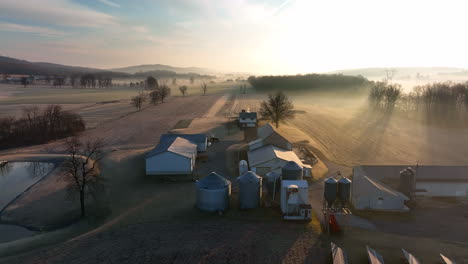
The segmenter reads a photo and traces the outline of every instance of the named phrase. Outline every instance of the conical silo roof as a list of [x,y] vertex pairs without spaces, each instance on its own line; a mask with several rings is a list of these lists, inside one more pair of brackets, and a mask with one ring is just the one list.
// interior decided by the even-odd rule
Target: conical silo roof
[[301,170],[302,172],[302,167],[297,163],[293,161],[289,161],[281,168],[284,170],[292,171],[296,171]]
[[231,185],[231,182],[218,174],[215,172],[211,172],[210,174],[201,179],[196,182],[196,184],[198,188],[207,189],[223,189]]
[[260,177],[254,173],[250,171],[248,171],[246,172],[240,176],[239,175],[238,181],[243,183],[258,182],[260,181],[261,177]]

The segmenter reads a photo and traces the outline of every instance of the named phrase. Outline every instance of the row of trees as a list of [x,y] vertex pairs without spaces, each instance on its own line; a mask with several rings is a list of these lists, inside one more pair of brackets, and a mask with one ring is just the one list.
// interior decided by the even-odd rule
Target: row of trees
[[371,83],[367,79],[361,76],[349,76],[338,74],[308,74],[306,75],[294,75],[272,76],[258,76],[260,77],[250,76],[247,81],[257,90],[304,90],[306,89],[311,91],[324,90],[335,90],[346,88],[353,88],[360,89]]
[[372,106],[386,106],[387,108],[397,106],[406,111],[416,111],[423,110],[433,118],[441,118],[447,120],[465,116],[468,114],[468,82],[464,83],[456,83],[448,82],[428,84],[414,87],[410,93],[406,94],[402,93],[401,85],[396,84],[392,84],[385,82],[375,82],[369,91],[369,100]]
[[64,111],[60,105],[50,105],[42,109],[36,106],[25,108],[21,117],[17,119],[12,117],[4,117],[0,118],[0,149],[44,143],[48,141],[74,135],[85,130],[85,124],[80,115],[69,111]]

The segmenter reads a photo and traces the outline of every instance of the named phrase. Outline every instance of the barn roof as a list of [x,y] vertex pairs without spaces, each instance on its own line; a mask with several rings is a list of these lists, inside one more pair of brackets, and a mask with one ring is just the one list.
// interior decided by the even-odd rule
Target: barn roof
[[416,181],[445,182],[468,182],[468,166],[449,166],[427,165],[421,165],[417,166],[413,165],[367,165],[363,165],[359,166],[363,171],[365,175],[370,177],[374,179],[383,180],[387,180],[398,179],[401,171],[409,167],[413,168],[416,172]]
[[269,123],[266,124],[262,126],[263,127],[258,128],[258,137],[261,138],[266,138],[270,136],[271,135],[276,132],[277,133],[274,127]]
[[168,140],[172,140],[178,137],[183,138],[192,142],[196,144],[200,144],[205,143],[207,138],[207,134],[162,134],[160,138],[160,142],[162,142]]
[[285,150],[272,145],[267,145],[248,152],[248,160],[250,166],[255,166],[262,163],[278,158],[287,161],[293,161],[302,166],[302,163],[295,153],[292,151]]
[[407,196],[393,189],[381,182],[375,179],[372,179],[364,175],[360,176],[362,177],[357,177],[353,182],[354,187],[353,188],[353,195],[362,196],[369,196],[367,195],[379,196],[383,193],[388,196],[405,200],[410,200]]
[[179,137],[168,137],[161,140],[159,144],[151,151],[145,156],[148,158],[154,156],[167,151],[172,152],[192,159],[193,154],[197,152],[197,145],[189,140]]

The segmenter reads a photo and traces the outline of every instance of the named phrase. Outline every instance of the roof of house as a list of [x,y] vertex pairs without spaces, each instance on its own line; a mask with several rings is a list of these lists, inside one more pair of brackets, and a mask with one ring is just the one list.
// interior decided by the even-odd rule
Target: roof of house
[[192,142],[197,144],[206,143],[207,137],[208,137],[207,134],[162,134],[160,138],[160,142],[168,140],[171,140],[176,138],[179,137],[186,139]]
[[410,200],[407,196],[395,190],[381,182],[375,179],[366,176],[362,174],[361,176],[355,175],[353,183],[353,195],[363,196],[372,195],[381,195],[382,192],[388,195],[388,196],[392,196],[396,198],[400,198],[404,200]]
[[250,166],[254,166],[277,158],[287,161],[293,161],[297,163],[302,166],[302,163],[295,153],[292,151],[285,150],[272,145],[267,145],[248,152],[248,160]]
[[255,112],[240,112],[239,115],[240,118],[251,119],[256,119],[257,117],[257,113]]
[[160,143],[151,151],[146,155],[147,158],[152,157],[159,154],[167,151],[178,154],[185,157],[192,158],[193,154],[197,152],[197,146],[195,143],[181,137],[166,137],[161,139]]

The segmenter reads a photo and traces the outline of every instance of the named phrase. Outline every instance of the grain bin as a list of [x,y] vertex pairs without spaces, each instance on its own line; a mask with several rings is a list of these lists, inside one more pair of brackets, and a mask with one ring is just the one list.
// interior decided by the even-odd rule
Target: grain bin
[[400,184],[399,188],[401,192],[411,198],[415,188],[415,171],[410,167],[409,167],[401,171],[400,172]]
[[213,172],[207,176],[201,179],[196,182],[196,207],[202,210],[211,212],[220,211],[225,211],[229,206],[229,201],[231,193],[231,182],[218,174]]
[[282,179],[285,180],[302,180],[303,178],[303,168],[295,162],[293,161],[288,161],[282,168]]
[[262,178],[250,171],[247,171],[238,178],[239,188],[239,207],[242,209],[246,209],[255,208],[259,206],[262,192]]
[[351,190],[351,186],[352,182],[347,178],[345,176],[338,181],[338,194],[341,204],[342,207],[346,207],[350,199]]
[[338,183],[334,178],[330,177],[331,178],[327,178],[324,182],[324,197],[327,202],[329,208],[331,208],[337,197],[338,191]]
[[248,165],[247,161],[243,160],[242,159],[239,163],[239,175],[243,175],[244,173],[248,171]]
[[266,184],[268,192],[272,197],[274,200],[275,196],[274,195],[279,192],[280,188],[281,182],[280,183],[281,173],[278,171],[272,171],[268,173],[263,177],[266,179]]

